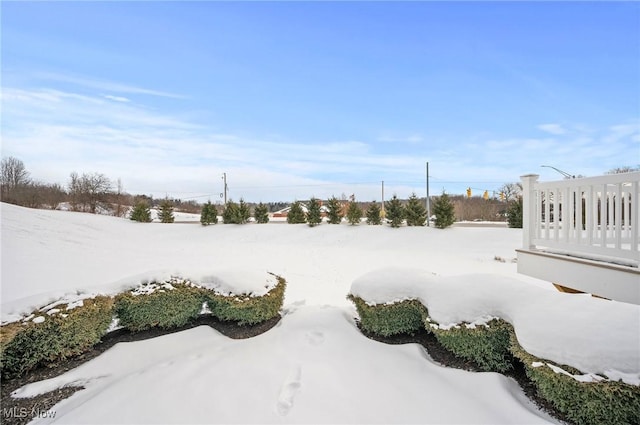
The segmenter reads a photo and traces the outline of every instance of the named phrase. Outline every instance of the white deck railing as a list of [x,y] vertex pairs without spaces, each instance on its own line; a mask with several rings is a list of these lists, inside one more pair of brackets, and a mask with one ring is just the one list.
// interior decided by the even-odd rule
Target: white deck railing
[[528,250],[535,250],[625,265],[638,268],[640,261],[639,241],[640,207],[640,172],[634,172],[586,178],[570,179],[548,182],[538,182],[538,175],[530,175],[522,176],[523,190],[523,249]]

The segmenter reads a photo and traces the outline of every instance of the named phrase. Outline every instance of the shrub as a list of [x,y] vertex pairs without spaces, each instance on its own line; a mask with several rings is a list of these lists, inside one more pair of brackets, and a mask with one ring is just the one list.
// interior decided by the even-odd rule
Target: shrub
[[290,224],[301,224],[306,222],[306,218],[303,210],[301,205],[299,201],[295,201],[291,206],[289,213],[287,215],[287,222]]
[[202,207],[200,222],[203,226],[212,224],[216,224],[218,222],[217,211],[216,207],[209,201]]
[[249,207],[242,197],[240,200],[236,213],[237,215],[235,221],[238,224],[246,224],[249,220],[251,216]]
[[450,199],[448,195],[443,191],[442,195],[435,200],[433,208],[433,212],[436,217],[434,225],[438,228],[443,229],[452,225],[455,221],[454,206]]
[[68,310],[66,303],[55,307],[59,312],[50,314],[52,310],[39,314],[46,318],[44,322],[36,323],[32,321],[26,322],[13,323],[0,328],[0,342],[2,378],[9,378],[17,377],[41,364],[64,359],[82,353],[97,343],[107,330],[112,320],[113,299],[109,297],[99,296],[95,298],[83,300],[84,305]]
[[507,211],[507,215],[508,227],[513,228],[523,228],[523,201],[521,195],[515,200],[510,202]]
[[[513,330],[510,334],[510,349],[513,355],[523,363],[527,375],[535,385],[539,395],[551,403],[561,412],[577,424],[585,425],[608,424],[640,424],[640,387],[615,381],[588,382],[579,382],[572,377],[561,373],[557,373],[544,363],[551,363],[542,360],[526,352],[519,344]],[[577,375],[581,372],[566,366],[561,367],[568,372]],[[532,365],[543,363],[538,368]]]
[[369,206],[366,211],[366,216],[367,224],[372,225],[379,225],[382,223],[381,216],[381,211],[380,207],[376,201],[373,201]]
[[174,284],[170,290],[166,284],[151,283],[145,286],[155,285],[156,290],[150,293],[137,295],[131,291],[116,296],[115,305],[115,312],[121,325],[131,331],[140,331],[155,327],[166,328],[180,327],[195,319],[202,309],[203,297],[200,289],[183,284]]
[[237,321],[239,325],[249,325],[263,322],[278,316],[283,304],[286,285],[285,279],[279,276],[274,275],[277,279],[277,283],[275,287],[268,291],[265,295],[259,296],[251,296],[247,294],[225,296],[209,290],[204,290],[204,296],[209,308],[214,316],[221,320],[228,321]]
[[467,323],[448,329],[441,329],[427,318],[425,322],[425,328],[433,332],[440,344],[458,357],[475,362],[482,371],[504,372],[513,368],[511,356],[509,352],[511,325],[500,319],[493,319],[485,325],[478,325],[471,327]]
[[394,194],[391,200],[386,202],[386,217],[388,222],[390,223],[391,227],[396,228],[400,227],[405,217],[405,210],[400,201],[395,194]]
[[327,205],[328,210],[327,213],[327,220],[329,224],[340,224],[343,216],[342,211],[342,207],[338,199],[334,196],[328,200]]
[[406,221],[408,226],[424,226],[426,222],[427,217],[427,213],[425,205],[420,202],[415,193],[413,193],[409,199],[407,204],[405,208]]
[[413,333],[423,327],[423,317],[427,312],[426,308],[417,300],[407,300],[392,304],[385,304],[369,305],[362,299],[356,296],[350,294],[346,297],[354,303],[360,317],[360,324],[363,329],[368,332],[384,336],[388,336],[405,333]]
[[231,200],[230,200],[225,204],[222,215],[224,225],[225,224],[238,224],[238,218],[239,214],[238,211],[239,207],[238,204]]
[[309,226],[313,227],[321,223],[322,219],[321,215],[320,202],[317,198],[311,198],[306,216],[306,220]]
[[347,215],[347,221],[352,225],[356,225],[360,224],[363,214],[362,210],[355,201],[351,201],[348,207],[346,217]]
[[160,210],[158,214],[158,217],[161,223],[174,223],[173,205],[168,199],[164,199],[160,205]]
[[269,218],[268,209],[266,205],[261,202],[255,207],[254,212],[254,217],[256,222],[260,224],[264,224],[269,222]]
[[149,207],[146,202],[140,202],[135,205],[131,213],[130,219],[134,221],[143,222],[147,223],[152,221]]

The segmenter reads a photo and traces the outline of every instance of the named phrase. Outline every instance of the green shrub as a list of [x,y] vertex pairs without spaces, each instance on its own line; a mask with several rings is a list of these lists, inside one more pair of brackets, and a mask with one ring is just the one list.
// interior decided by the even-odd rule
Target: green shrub
[[264,295],[255,297],[245,294],[228,296],[217,294],[213,291],[207,290],[203,290],[204,296],[209,308],[214,316],[221,320],[228,321],[237,321],[239,325],[243,325],[260,323],[278,316],[283,304],[286,285],[285,279],[279,276],[276,276],[278,282],[275,287],[270,290]]
[[400,227],[403,222],[405,218],[406,212],[404,207],[399,200],[395,194],[394,194],[391,200],[385,203],[386,213],[386,218],[391,227],[396,228]]
[[523,200],[520,195],[516,200],[511,201],[507,209],[507,217],[508,227],[513,228],[523,228]]
[[201,212],[201,216],[200,221],[203,226],[214,224],[218,224],[217,210],[216,206],[209,201],[203,205]]
[[152,221],[149,205],[146,202],[142,201],[136,204],[130,214],[130,219],[134,221],[143,222],[147,223]]
[[55,307],[61,311],[50,315],[43,311],[40,315],[45,317],[45,322],[37,323],[32,321],[13,323],[0,328],[0,366],[3,378],[10,378],[17,377],[41,364],[64,359],[82,353],[97,343],[107,330],[112,320],[113,298],[101,296],[95,298],[83,300],[83,305],[66,311],[67,304],[63,304]]
[[381,210],[379,204],[374,200],[369,206],[366,211],[367,224],[372,225],[381,225],[382,221],[381,214]]
[[287,223],[292,224],[297,224],[306,223],[306,217],[304,212],[302,208],[302,204],[298,201],[295,201],[291,206],[289,211],[287,215]]
[[511,325],[500,319],[493,319],[484,326],[480,324],[470,328],[465,324],[448,329],[441,329],[434,323],[425,320],[425,328],[433,332],[440,344],[458,357],[475,362],[482,371],[504,372],[513,368],[511,355],[509,351],[510,341]]
[[[539,395],[551,403],[571,420],[580,425],[613,424],[640,424],[640,387],[615,381],[586,382],[580,382],[571,377],[561,373],[557,373],[547,366],[532,367],[535,362],[550,363],[540,359],[526,352],[519,344],[513,330],[510,334],[510,349],[514,356],[524,364],[527,375],[535,385]],[[565,366],[560,366],[571,374],[580,374],[578,370]]]
[[256,223],[262,224],[270,222],[269,221],[269,211],[267,205],[266,205],[261,202],[255,207],[254,212],[254,216]]
[[368,332],[384,336],[388,336],[405,333],[413,333],[418,330],[423,326],[423,318],[427,313],[426,309],[418,300],[407,300],[392,304],[385,304],[369,305],[362,299],[356,296],[350,294],[346,297],[354,303],[359,314],[361,327]]
[[443,229],[448,227],[454,224],[455,220],[455,209],[453,204],[451,200],[447,194],[443,191],[441,196],[436,198],[433,207],[433,214],[436,216],[434,225],[438,228]]
[[[203,298],[202,291],[198,288],[182,284],[173,284],[174,289],[160,289],[148,294],[135,295],[130,291],[116,296],[115,307],[115,312],[119,320],[120,325],[131,331],[140,331],[155,327],[166,328],[181,327],[197,317],[202,309]],[[149,284],[161,286],[155,283]]]

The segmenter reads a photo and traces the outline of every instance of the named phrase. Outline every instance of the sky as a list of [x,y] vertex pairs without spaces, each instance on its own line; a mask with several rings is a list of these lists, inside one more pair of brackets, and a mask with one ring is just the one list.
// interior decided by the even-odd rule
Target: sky
[[477,196],[533,172],[545,180],[562,179],[562,174],[540,165],[549,165],[573,175],[595,176],[616,167],[640,165],[640,4],[631,2],[147,2],[1,2],[1,117],[2,155],[21,159],[34,180],[67,184],[71,172],[101,173],[122,184],[128,193],[220,202],[225,173],[230,199],[262,202],[355,195],[358,200],[381,200],[383,180],[385,196],[426,195],[426,165],[428,161],[430,194],[462,194],[469,186]]

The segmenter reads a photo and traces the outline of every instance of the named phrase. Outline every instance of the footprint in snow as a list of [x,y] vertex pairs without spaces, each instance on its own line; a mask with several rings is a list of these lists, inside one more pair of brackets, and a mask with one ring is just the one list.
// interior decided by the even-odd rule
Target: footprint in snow
[[287,378],[284,382],[280,390],[276,406],[277,411],[280,416],[286,416],[293,407],[294,403],[294,399],[301,386],[301,366],[297,366],[291,370]]
[[322,331],[314,330],[315,331],[310,331],[305,334],[305,336],[309,344],[316,346],[321,345],[324,341],[324,334]]

